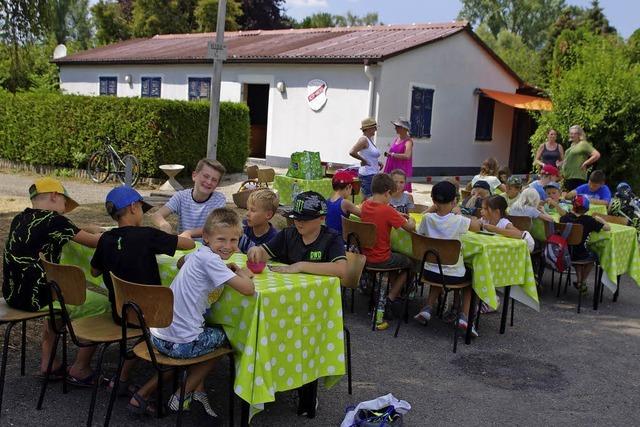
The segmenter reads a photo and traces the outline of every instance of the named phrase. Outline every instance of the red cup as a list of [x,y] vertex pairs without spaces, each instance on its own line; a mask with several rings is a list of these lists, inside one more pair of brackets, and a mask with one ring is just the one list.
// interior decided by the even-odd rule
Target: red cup
[[255,274],[259,274],[264,270],[266,266],[266,262],[255,262],[247,261],[246,264],[247,268]]

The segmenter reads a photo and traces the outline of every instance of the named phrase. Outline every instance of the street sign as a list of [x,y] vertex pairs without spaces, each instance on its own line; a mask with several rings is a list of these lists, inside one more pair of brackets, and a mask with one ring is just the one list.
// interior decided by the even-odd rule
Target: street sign
[[227,59],[227,50],[226,45],[213,42],[208,42],[208,58],[216,60],[221,60],[223,61]]

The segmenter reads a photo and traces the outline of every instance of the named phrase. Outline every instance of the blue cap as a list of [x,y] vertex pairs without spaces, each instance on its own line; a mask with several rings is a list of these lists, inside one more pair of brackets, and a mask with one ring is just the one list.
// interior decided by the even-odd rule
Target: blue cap
[[630,185],[628,183],[624,182],[620,182],[617,186],[617,191],[621,191],[627,189],[631,189]]
[[554,188],[558,190],[561,190],[560,184],[557,183],[552,181],[545,185],[544,188],[545,190],[549,188]]
[[143,197],[134,189],[128,186],[120,186],[114,188],[107,194],[105,203],[106,209],[109,215],[112,215],[119,210],[129,206],[137,202],[141,202],[143,212],[146,212],[153,207],[144,201]]

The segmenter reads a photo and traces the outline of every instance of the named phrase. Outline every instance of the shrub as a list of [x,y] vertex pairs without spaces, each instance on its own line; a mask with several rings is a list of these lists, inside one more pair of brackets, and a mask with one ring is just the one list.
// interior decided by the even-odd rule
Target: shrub
[[[120,154],[133,154],[139,159],[142,174],[146,176],[162,176],[157,166],[167,163],[177,163],[185,165],[186,171],[192,170],[198,160],[206,155],[207,145],[209,105],[205,102],[191,102],[154,99],[95,97],[53,94],[29,93],[11,94],[0,91],[0,156],[7,159],[29,163],[66,167],[84,167],[89,154],[99,147],[102,137],[110,137]],[[232,172],[242,170],[248,155],[249,133],[249,109],[245,104],[224,102],[221,105],[217,158]]]

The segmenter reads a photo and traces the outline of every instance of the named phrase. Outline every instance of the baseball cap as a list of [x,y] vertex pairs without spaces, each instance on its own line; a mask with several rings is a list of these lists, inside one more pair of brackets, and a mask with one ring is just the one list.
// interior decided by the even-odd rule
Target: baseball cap
[[489,184],[485,181],[483,180],[479,180],[474,184],[472,188],[479,188],[484,189],[490,192],[491,194],[491,189]]
[[573,208],[575,209],[579,209],[581,208],[585,210],[588,210],[590,206],[590,202],[588,198],[583,195],[578,195],[574,197],[573,202]]
[[516,176],[512,176],[508,178],[507,183],[508,185],[521,187],[523,184],[521,178],[520,178]]
[[332,183],[335,184],[349,184],[353,183],[354,179],[354,175],[349,172],[345,170],[338,170],[334,175],[332,178]]
[[558,177],[559,175],[559,171],[555,166],[547,164],[545,164],[541,170],[541,174],[545,174]]
[[545,191],[548,188],[554,188],[558,190],[560,190],[561,189],[560,184],[559,184],[556,182],[551,182],[547,184],[544,187]]
[[327,206],[325,198],[317,192],[310,191],[300,193],[296,196],[293,202],[293,209],[289,212],[288,217],[293,219],[305,221],[308,220],[312,220],[320,217],[326,215],[327,211]]
[[457,191],[456,186],[452,183],[448,181],[440,181],[433,186],[431,193],[432,200],[437,203],[447,203],[451,202],[455,199]]
[[47,193],[55,193],[62,194],[66,198],[65,209],[66,214],[78,206],[78,203],[69,196],[66,189],[59,180],[48,177],[37,179],[29,188],[29,196],[31,199],[40,194]]
[[631,189],[630,185],[626,182],[621,182],[617,185],[616,190],[618,191],[631,190]]
[[109,215],[113,215],[119,210],[129,206],[136,202],[140,201],[142,204],[142,208],[143,212],[146,212],[153,207],[149,203],[145,202],[142,196],[134,189],[128,186],[120,186],[114,188],[107,194],[105,204],[106,209]]

